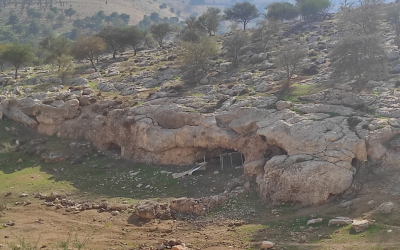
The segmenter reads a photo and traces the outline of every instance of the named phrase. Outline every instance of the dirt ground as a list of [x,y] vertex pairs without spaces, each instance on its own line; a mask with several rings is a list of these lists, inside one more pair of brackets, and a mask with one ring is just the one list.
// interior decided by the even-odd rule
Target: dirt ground
[[[276,243],[275,249],[400,249],[400,211],[396,210],[390,214],[382,215],[375,209],[383,202],[391,201],[398,205],[398,197],[379,194],[354,194],[350,196],[333,197],[324,205],[312,207],[304,207],[294,204],[283,204],[274,207],[260,199],[254,190],[231,199],[224,205],[204,217],[196,217],[189,215],[181,215],[175,220],[161,220],[143,221],[136,217],[132,208],[114,217],[108,212],[99,213],[95,210],[88,210],[77,213],[42,205],[43,201],[33,197],[38,193],[47,193],[55,192],[67,194],[68,199],[83,201],[98,201],[105,200],[111,203],[123,203],[134,206],[140,200],[149,199],[162,202],[181,197],[203,197],[221,193],[229,181],[243,174],[242,168],[220,170],[217,161],[206,171],[179,179],[173,179],[171,174],[189,169],[193,166],[159,166],[136,163],[120,157],[117,151],[102,153],[91,147],[83,149],[74,149],[70,143],[87,143],[83,141],[40,135],[31,130],[5,119],[0,122],[0,210],[0,249],[143,249],[147,246],[155,246],[159,239],[180,239],[191,249],[259,249],[262,241],[267,240]],[[348,226],[328,227],[328,220],[339,216],[344,216],[354,219],[368,218],[374,223],[363,233],[356,233]],[[44,153],[63,153],[68,159],[57,163],[45,163],[40,155]],[[324,219],[321,223],[310,225],[306,224],[313,217]],[[341,202],[352,200],[352,206],[342,207]],[[371,200],[376,201],[372,207],[366,204]],[[15,226],[6,226],[8,221],[14,222]],[[27,197],[19,197],[23,193],[28,193]]]

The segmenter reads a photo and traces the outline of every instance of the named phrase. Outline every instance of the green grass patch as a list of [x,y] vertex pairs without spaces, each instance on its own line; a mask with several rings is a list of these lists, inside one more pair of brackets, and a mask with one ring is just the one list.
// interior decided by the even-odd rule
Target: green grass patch
[[98,84],[91,81],[89,81],[88,84],[90,88],[96,90],[98,85]]
[[326,86],[322,85],[304,85],[296,84],[296,83],[292,85],[292,88],[291,95],[295,97],[299,97],[308,95],[316,93],[326,88]]
[[304,113],[297,108],[293,106],[289,109],[295,112],[300,115],[304,115]]

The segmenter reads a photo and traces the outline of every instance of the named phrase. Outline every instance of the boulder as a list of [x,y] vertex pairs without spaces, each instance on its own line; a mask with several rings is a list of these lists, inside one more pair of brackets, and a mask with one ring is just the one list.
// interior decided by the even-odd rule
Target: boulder
[[351,185],[353,177],[353,172],[349,170],[328,162],[318,160],[314,160],[308,155],[294,155],[288,156],[284,155],[274,157],[267,162],[264,168],[265,173],[260,175],[256,179],[261,195],[267,199],[271,199],[273,204],[279,204],[283,202],[296,201],[305,204],[318,204],[326,200],[332,194],[339,194],[347,190]]
[[318,64],[322,64],[325,63],[325,58],[323,57],[319,57],[319,59],[318,57],[316,61],[314,61]]
[[353,220],[349,219],[351,218],[345,217],[337,217],[337,218],[329,220],[328,226],[335,225],[348,225],[352,224]]
[[102,82],[98,84],[97,89],[104,92],[118,92],[118,90],[116,89],[112,83],[106,82]]
[[160,210],[160,204],[156,202],[145,200],[147,201],[142,201],[138,203],[135,207],[135,213],[138,217],[149,220],[156,218],[156,217]]
[[150,78],[145,78],[141,80],[140,81],[140,82],[144,87],[149,88],[153,88],[158,86],[159,84],[156,79]]
[[105,77],[110,77],[119,75],[121,73],[118,71],[111,71],[105,75],[107,76]]
[[75,78],[71,78],[68,82],[70,86],[83,86],[88,84],[88,81],[84,78],[79,77]]
[[96,72],[96,70],[92,68],[88,68],[84,70],[83,73],[84,74],[91,74]]
[[323,221],[323,218],[319,218],[315,219],[312,219],[307,221],[307,225],[314,224],[318,223]]
[[87,79],[92,80],[99,78],[101,76],[100,72],[97,72],[93,73],[87,77]]
[[399,51],[390,51],[388,55],[388,59],[391,60],[395,60],[399,59]]
[[391,70],[391,73],[396,74],[400,73],[400,65],[398,64],[394,66],[393,66]]
[[259,249],[270,249],[274,247],[275,243],[274,243],[270,241],[263,241],[261,245],[261,248]]
[[199,85],[205,85],[209,84],[209,81],[207,77],[205,77],[201,79],[199,83],[201,84]]
[[396,205],[392,202],[384,202],[386,203],[382,203],[378,208],[378,211],[382,214],[390,214],[396,207]]
[[267,62],[263,62],[261,65],[260,63],[259,71],[266,71],[266,70],[275,68],[275,65],[266,61]]
[[244,164],[244,173],[249,176],[253,176],[255,177],[263,172],[265,163],[266,161],[265,159],[261,159],[256,161],[255,161]]
[[266,92],[272,89],[272,86],[268,83],[266,82],[262,82],[260,83],[254,87],[254,90],[257,92],[262,92],[260,93]]
[[259,53],[261,54],[257,54],[253,55],[250,61],[251,63],[256,64],[254,63],[259,63],[264,61],[268,58],[268,54],[266,53]]
[[289,109],[291,107],[292,103],[289,101],[278,101],[276,104],[277,110]]
[[82,94],[85,95],[90,95],[94,93],[94,90],[90,88],[85,88],[84,90],[83,88]]
[[368,220],[354,220],[351,226],[351,227],[355,232],[360,233],[358,232],[362,232],[366,229],[367,229],[370,224]]

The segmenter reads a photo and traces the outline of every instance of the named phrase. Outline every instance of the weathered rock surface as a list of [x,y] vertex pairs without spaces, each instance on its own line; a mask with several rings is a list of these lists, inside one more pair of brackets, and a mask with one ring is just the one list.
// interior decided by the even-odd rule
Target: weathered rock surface
[[337,218],[329,220],[328,226],[335,225],[348,225],[352,224],[353,220],[347,217],[337,217]]
[[[350,129],[346,117],[340,116],[318,120],[311,120],[305,116],[301,116],[288,109],[283,110],[250,108],[234,108],[211,114],[198,113],[177,104],[166,104],[165,99],[155,102],[123,110],[118,102],[110,100],[92,102],[90,98],[69,99],[57,107],[44,104],[39,99],[3,100],[1,110],[5,116],[38,130],[43,133],[75,138],[84,138],[92,142],[97,148],[108,149],[111,145],[121,147],[121,155],[139,161],[166,164],[188,164],[204,157],[212,157],[231,150],[239,151],[245,156],[245,171],[248,175],[257,176],[257,183],[261,196],[275,203],[290,201],[295,201],[306,204],[314,204],[322,202],[331,194],[341,194],[351,185],[355,169],[351,164],[354,159],[364,163],[368,155],[365,141],[361,139]],[[271,105],[278,100],[267,96],[264,101]],[[127,85],[120,83],[116,86],[123,90]],[[201,213],[201,209],[192,212],[196,214]]]
[[392,202],[384,202],[386,203],[382,203],[378,208],[378,211],[382,214],[387,214],[391,213],[395,208],[396,210],[396,205]]
[[160,206],[157,202],[147,201],[140,201],[135,207],[135,214],[139,217],[144,219],[148,219],[148,220],[156,218],[157,215],[160,211]]
[[366,229],[367,229],[370,224],[368,220],[354,220],[351,227],[355,232],[358,232],[356,233],[362,232]]

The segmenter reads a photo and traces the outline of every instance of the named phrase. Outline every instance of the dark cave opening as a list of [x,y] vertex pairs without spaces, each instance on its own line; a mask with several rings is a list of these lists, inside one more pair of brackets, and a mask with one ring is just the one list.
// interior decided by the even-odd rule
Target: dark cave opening
[[104,144],[103,147],[104,150],[114,154],[121,155],[121,146],[117,145],[119,144],[113,143],[106,143],[108,144]]
[[275,156],[282,155],[287,155],[287,152],[282,148],[276,145],[272,145],[274,146],[269,147],[264,154],[264,158],[267,160],[268,160]]

